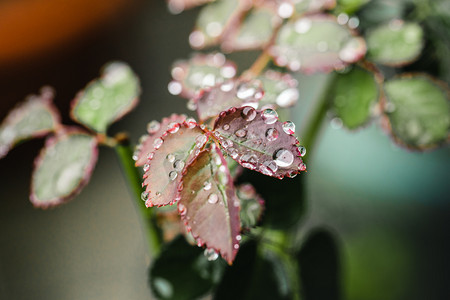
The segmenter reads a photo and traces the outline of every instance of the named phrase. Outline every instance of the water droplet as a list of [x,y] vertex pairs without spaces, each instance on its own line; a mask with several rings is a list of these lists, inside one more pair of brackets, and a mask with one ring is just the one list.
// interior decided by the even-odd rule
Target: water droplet
[[199,31],[193,31],[189,36],[189,41],[190,45],[194,48],[202,48],[205,42],[205,37],[203,33]]
[[244,107],[241,113],[242,118],[246,120],[246,121],[250,121],[254,120],[257,114],[256,110],[254,108],[247,106],[245,107]]
[[232,141],[228,139],[223,139],[221,143],[224,148],[228,148],[233,146],[234,145]]
[[178,174],[176,171],[173,171],[169,172],[169,179],[173,181],[174,180],[177,178]]
[[217,37],[221,34],[223,29],[222,30],[222,25],[218,22],[212,22],[206,25],[206,32],[209,36],[213,37]]
[[239,154],[237,150],[234,148],[229,148],[228,151],[229,155],[234,159],[236,159]]
[[173,163],[174,162],[176,157],[173,154],[169,153],[166,157],[167,160],[171,163]]
[[150,122],[147,125],[147,130],[149,134],[153,134],[157,132],[160,128],[160,123],[158,121],[154,120]]
[[268,160],[259,166],[259,169],[263,174],[271,176],[278,170],[278,167],[274,160]]
[[194,99],[190,99],[187,103],[187,107],[189,110],[194,111],[197,109],[197,104],[195,100]]
[[265,134],[268,141],[274,141],[278,138],[279,134],[277,129],[273,128],[269,128],[268,130],[267,128],[266,134]]
[[243,138],[247,135],[247,131],[244,129],[240,129],[236,131],[235,134],[238,137]]
[[178,209],[178,211],[181,216],[185,216],[187,212],[187,210],[186,206],[179,202],[177,207]]
[[153,159],[154,155],[153,151],[152,153],[151,151],[149,154],[148,152],[147,159],[148,160],[149,160]]
[[281,107],[285,107],[292,106],[296,103],[299,97],[299,93],[297,89],[295,88],[290,88],[285,90],[278,95],[276,99],[276,103]]
[[213,193],[211,194],[210,194],[208,198],[208,202],[211,204],[214,204],[218,202],[218,198],[219,199],[217,194]]
[[[236,74],[236,69],[235,67],[231,65],[228,65],[221,68],[220,72],[223,77],[226,78],[231,78],[235,76]],[[233,83],[232,86],[234,85]]]
[[173,134],[174,133],[175,133],[179,130],[180,126],[180,124],[176,122],[173,122],[168,125],[168,132]]
[[132,157],[133,160],[136,161],[137,161],[139,157],[140,151],[139,149],[136,149],[133,154]]
[[299,174],[294,171],[292,171],[286,175],[288,176],[286,177],[293,178],[297,176]]
[[298,170],[301,171],[305,171],[306,170],[306,166],[305,163],[302,162],[298,167]]
[[272,109],[265,109],[262,114],[262,117],[264,121],[264,123],[268,124],[272,124],[276,122],[278,119],[278,115],[276,111]]
[[309,31],[312,25],[312,21],[310,19],[306,18],[302,18],[295,23],[295,31],[300,34],[305,33]]
[[233,248],[234,246],[234,249],[238,250],[236,249],[239,249],[239,244],[235,243],[237,244],[234,244]]
[[204,185],[203,189],[206,191],[210,190],[212,186],[211,182],[207,181],[205,181],[203,185]]
[[145,201],[145,205],[147,208],[152,207],[153,207],[153,204],[149,199]]
[[198,135],[195,139],[196,145],[197,147],[201,147],[206,143],[207,139],[206,135],[202,134],[200,135]]
[[276,150],[273,155],[273,158],[276,164],[280,167],[288,167],[292,164],[294,160],[294,156],[291,151],[288,150],[283,148],[279,148],[281,149]]
[[302,146],[300,146],[296,149],[298,150],[298,153],[302,158],[305,154],[306,156],[306,148]]
[[337,18],[337,20],[340,25],[344,25],[348,22],[349,18],[349,16],[345,13],[340,13]]
[[177,95],[181,94],[182,90],[182,84],[180,82],[176,81],[171,81],[168,85],[168,89],[169,93],[173,95]]
[[207,259],[209,261],[215,261],[219,256],[219,255],[215,250],[211,248],[208,248],[204,250],[204,255]]
[[223,130],[227,131],[228,129],[229,131],[230,125],[229,124],[225,124],[222,126]]
[[252,83],[254,82],[242,82],[244,83],[240,83],[238,87],[237,86],[236,96],[242,100],[247,100],[253,97],[255,94],[257,90],[257,87]]
[[185,121],[188,128],[191,129],[197,126],[197,124],[195,120],[196,119],[190,118]]
[[161,192],[156,192],[155,195],[157,197],[161,196]]
[[185,163],[181,160],[176,160],[173,165],[174,169],[177,171],[182,171],[185,165]]
[[354,16],[355,17],[351,17],[348,22],[348,26],[352,29],[356,29],[359,25],[360,22],[358,18]]
[[288,2],[283,2],[278,6],[278,10],[277,11],[279,16],[284,19],[291,17],[294,11],[294,8],[292,4]]
[[332,119],[330,124],[333,129],[341,129],[343,125],[343,123],[342,119],[336,117]]
[[153,145],[155,150],[159,149],[163,143],[163,140],[160,138],[158,138],[154,140]]
[[148,200],[149,194],[148,192],[144,191],[141,193],[141,199],[144,201]]
[[149,170],[150,166],[149,164],[144,164],[143,169],[144,172],[147,172]]
[[201,85],[203,87],[211,87],[215,85],[216,83],[216,76],[213,74],[207,74],[203,77]]
[[283,131],[288,134],[291,135],[295,133],[295,124],[291,121],[287,121],[282,124]]
[[237,235],[236,238],[237,241],[241,241],[242,238],[241,235]]

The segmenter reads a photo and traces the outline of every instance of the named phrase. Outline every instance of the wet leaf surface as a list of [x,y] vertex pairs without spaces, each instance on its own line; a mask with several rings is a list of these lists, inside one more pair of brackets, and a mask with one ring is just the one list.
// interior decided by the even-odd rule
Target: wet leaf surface
[[120,62],[113,62],[108,64],[104,67],[100,78],[93,81],[86,86],[84,90],[80,91],[72,103],[71,115],[73,119],[93,130],[98,132],[105,133],[109,125],[116,121],[134,108],[137,104],[140,91],[139,80],[127,64]]
[[143,186],[146,186],[143,198],[147,207],[156,206],[161,206],[173,204],[179,200],[179,195],[180,184],[182,180],[182,173],[186,167],[198,154],[201,148],[204,146],[208,139],[204,132],[195,124],[190,124],[183,122],[182,124],[176,123],[170,128],[160,137],[155,139],[153,143],[154,150],[150,154],[148,161],[143,167],[144,171],[144,181]]
[[44,136],[50,132],[55,130],[59,125],[60,119],[58,112],[52,103],[54,93],[52,89],[45,86],[41,91],[40,95],[29,96],[25,102],[21,103],[11,110],[0,126],[0,158],[6,155],[10,149],[20,142],[27,139]]
[[239,204],[239,200],[236,196],[235,189],[224,158],[220,150],[213,147],[212,149],[202,151],[198,156],[188,167],[183,176],[183,187],[180,193],[181,198],[178,204],[178,210],[187,228],[192,234],[196,240],[199,246],[205,245],[207,248],[211,248],[220,253],[223,258],[231,265],[239,248],[240,235]]
[[31,193],[30,199],[34,206],[44,208],[51,207],[60,204],[69,200],[81,191],[81,190],[88,182],[97,160],[98,152],[96,138],[90,135],[76,131],[70,131],[48,139],[44,148],[36,159],[32,178]]
[[297,102],[299,98],[298,84],[297,80],[287,73],[281,73],[273,70],[269,70],[256,78],[262,82],[262,86],[264,90],[264,96],[259,103],[259,109],[266,105],[270,105],[274,107],[282,107],[282,108],[294,106]]
[[390,80],[385,83],[386,105],[385,109],[389,120],[389,124],[396,141],[410,148],[419,149],[427,149],[441,144],[448,141],[450,129],[450,111],[449,92],[448,87],[443,84],[424,74],[414,74],[410,75],[406,74],[399,78]]
[[214,134],[227,154],[244,167],[253,170],[260,172],[266,175],[275,177],[280,179],[286,176],[293,177],[302,171],[306,171],[306,166],[301,157],[305,154],[305,150],[294,135],[295,127],[293,123],[288,121],[283,123],[279,122],[277,113],[271,109],[267,109],[263,111],[256,110],[251,107],[247,106],[238,109],[234,108],[220,114],[215,123],[214,128]]

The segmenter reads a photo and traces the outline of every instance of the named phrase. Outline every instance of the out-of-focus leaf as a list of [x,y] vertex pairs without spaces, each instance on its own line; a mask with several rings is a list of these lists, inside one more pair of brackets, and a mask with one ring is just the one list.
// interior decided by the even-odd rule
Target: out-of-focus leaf
[[197,18],[195,28],[188,38],[191,46],[198,49],[213,45],[217,43],[222,35],[227,29],[232,27],[239,23],[239,19],[241,7],[245,7],[249,4],[247,0],[216,0],[216,1],[202,8]]
[[88,183],[97,160],[98,153],[96,137],[74,130],[70,130],[55,137],[48,138],[44,148],[36,159],[32,179],[30,199],[34,206],[44,208],[55,206],[69,200],[81,191],[82,188]]
[[228,267],[225,271],[223,278],[216,290],[213,299],[216,300],[240,299],[244,300],[271,299],[283,300],[292,299],[289,291],[286,287],[288,278],[283,265],[274,255],[268,257],[257,250],[257,245],[255,241],[249,241],[243,244],[239,252],[233,265]]
[[224,158],[220,150],[213,145],[211,149],[203,150],[190,165],[186,169],[183,175],[182,188],[178,205],[178,210],[185,224],[196,240],[199,246],[206,245],[207,248],[211,248],[220,253],[223,258],[231,265],[239,248],[240,235],[239,204],[239,200],[236,196],[235,189]]
[[290,74],[277,72],[273,70],[269,70],[256,78],[261,81],[265,93],[259,104],[260,109],[266,105],[270,105],[276,107],[280,107],[284,108],[293,106],[297,103],[299,96],[299,92],[297,87],[298,83],[296,79],[291,76]]
[[188,244],[183,236],[179,236],[170,243],[166,245],[158,258],[153,263],[150,269],[149,275],[150,285],[154,294],[158,299],[185,300],[197,299],[209,291],[220,279],[226,265],[223,260],[217,259],[214,261],[208,261],[204,254],[202,249]]
[[201,148],[204,146],[208,139],[205,133],[194,123],[173,123],[171,127],[160,137],[155,139],[153,143],[154,147],[154,151],[150,153],[147,163],[143,166],[144,172],[144,181],[143,186],[146,186],[144,199],[147,207],[170,205],[179,200],[179,189],[181,188],[182,174],[186,167],[198,154]]
[[283,19],[277,15],[277,11],[272,7],[264,6],[260,6],[252,9],[245,17],[240,26],[236,27],[235,31],[225,36],[222,42],[222,48],[227,52],[239,50],[246,50],[262,48],[269,42],[276,27],[280,25]]
[[240,201],[241,210],[240,211],[240,216],[242,228],[251,228],[255,226],[262,216],[264,209],[264,201],[251,184],[246,183],[238,186],[236,192],[237,190],[237,195]]
[[48,87],[44,87],[41,91],[41,95],[37,96],[29,96],[25,102],[21,103],[12,110],[9,113],[0,126],[0,158],[4,157],[14,145],[23,140],[31,138],[43,136],[54,130],[59,126],[60,118],[57,109],[53,106],[52,102],[54,95],[54,91]]
[[295,6],[295,10],[300,14],[307,13],[312,13],[319,12],[325,10],[332,9],[336,4],[336,0],[293,0]]
[[343,74],[338,74],[332,90],[330,94],[332,98],[334,110],[338,118],[340,118],[345,126],[350,129],[355,129],[367,123],[370,119],[373,107],[379,97],[378,87],[373,74],[358,67],[356,67],[347,73]]
[[296,255],[300,271],[301,281],[302,291],[305,299],[330,300],[337,300],[341,299],[340,282],[340,267],[338,246],[334,237],[329,231],[322,229],[316,229],[307,239],[302,248]]
[[337,0],[337,11],[346,13],[347,14],[353,14],[357,11],[363,6],[369,2],[371,1],[369,0]]
[[[146,163],[148,159],[148,155],[154,151],[155,149],[154,143],[155,139],[159,138],[168,130],[174,126],[174,124],[178,123],[180,124],[185,121],[187,117],[183,115],[172,114],[169,118],[163,118],[161,122],[154,120],[147,124],[147,134],[142,136],[141,137],[133,155],[133,159],[136,161],[135,164],[137,166],[142,166]],[[187,122],[194,122],[192,120]]]
[[380,26],[368,32],[367,36],[368,56],[369,59],[375,62],[387,65],[396,66],[404,65],[412,62],[417,59],[421,52],[423,47],[423,30],[419,24],[410,22],[406,22],[397,19]]
[[348,64],[356,62],[364,56],[366,51],[366,44],[362,38],[354,35],[347,26],[338,24],[334,17],[327,15],[315,15],[311,16],[306,16],[294,21],[289,22],[283,25],[278,34],[274,45],[270,51],[277,65],[287,67],[292,71],[300,71],[305,73],[324,72],[328,72],[335,69],[342,69]]
[[236,64],[226,59],[222,53],[212,53],[210,54],[196,54],[188,60],[182,60],[175,63],[172,68],[171,72],[173,79],[168,86],[169,92],[172,94],[181,96],[189,99],[195,96],[197,91],[202,88],[214,86],[217,84],[234,77],[237,70]]
[[388,117],[390,127],[395,140],[399,143],[409,148],[420,149],[427,149],[441,144],[449,140],[450,124],[450,111],[449,92],[448,87],[425,74],[406,74],[401,77],[386,82],[384,87],[386,96],[385,110]]
[[215,0],[166,0],[167,2],[169,11],[174,14],[178,14],[186,10],[209,2],[213,2]]
[[108,64],[104,67],[100,78],[93,81],[86,86],[84,90],[80,91],[72,103],[71,115],[74,120],[98,132],[105,133],[109,125],[116,121],[133,109],[137,105],[140,92],[139,80],[129,66],[121,62],[113,62]]
[[258,107],[258,103],[264,95],[264,93],[260,80],[251,80],[251,81],[235,79],[236,80],[230,80],[210,88],[202,89],[194,99],[194,103],[196,104],[197,113],[200,120],[204,121],[210,118],[215,117],[220,113],[232,107],[239,107],[249,105],[254,107]]
[[279,122],[277,114],[274,110],[268,109],[261,111],[256,110],[251,107],[248,106],[239,108],[233,108],[220,114],[216,120],[214,125],[215,135],[226,152],[243,167],[260,172],[266,175],[282,179],[285,176],[293,177],[302,171],[306,171],[306,166],[303,162],[301,157],[305,152],[304,148],[298,144],[299,142],[293,134],[295,130],[295,126],[292,122],[288,121],[284,123]]

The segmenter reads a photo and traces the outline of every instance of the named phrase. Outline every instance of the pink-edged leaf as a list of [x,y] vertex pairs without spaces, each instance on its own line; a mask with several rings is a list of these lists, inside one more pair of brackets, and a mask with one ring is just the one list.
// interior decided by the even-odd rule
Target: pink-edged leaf
[[108,64],[102,69],[102,73],[100,78],[93,81],[86,86],[84,90],[80,91],[72,103],[71,115],[74,120],[98,132],[105,133],[109,125],[116,121],[129,112],[137,105],[140,92],[139,80],[134,72],[127,64],[120,62],[113,62]]
[[297,80],[287,73],[281,73],[273,70],[269,70],[256,78],[261,81],[265,93],[259,104],[259,108],[269,105],[276,107],[280,107],[284,108],[294,106],[297,102],[299,97],[298,84]]
[[215,1],[213,0],[166,0],[167,2],[169,11],[173,14],[178,14],[184,11],[185,10],[211,2]]
[[144,166],[144,181],[143,186],[147,186],[144,196],[146,207],[170,205],[179,200],[178,192],[182,178],[182,172],[190,162],[193,159],[197,156],[200,150],[204,146],[208,139],[208,137],[202,129],[194,123],[188,123],[184,122],[180,124],[176,123],[160,137],[154,140],[154,150],[150,153],[148,161]]
[[216,117],[219,113],[232,107],[251,106],[258,107],[258,103],[264,95],[264,93],[260,80],[250,80],[252,81],[234,79],[224,82],[213,87],[202,89],[194,99],[199,119],[203,121],[213,117]]
[[237,72],[237,68],[234,62],[228,61],[222,53],[216,52],[217,53],[203,54],[197,53],[188,60],[182,60],[175,63],[172,68],[171,73],[173,80],[169,83],[168,88],[169,92],[174,95],[179,95],[188,99],[193,98],[198,90],[209,86],[213,86],[226,80],[233,78]]
[[191,162],[184,172],[183,177],[183,184],[178,205],[178,210],[185,224],[196,240],[199,246],[205,245],[207,248],[211,248],[220,253],[223,258],[231,265],[239,248],[240,234],[239,201],[236,196],[235,189],[224,158],[221,151],[217,147],[213,146],[212,148],[201,151],[197,158]]
[[245,183],[237,186],[237,195],[240,201],[241,210],[240,211],[240,218],[242,227],[248,229],[254,227],[258,222],[261,218],[264,211],[264,201],[261,197],[256,191],[254,187],[249,183]]
[[283,123],[279,122],[277,113],[271,109],[266,109],[263,111],[256,110],[251,107],[242,107],[240,108],[233,108],[225,112],[222,112],[215,122],[214,127],[214,134],[226,152],[243,167],[260,172],[266,175],[275,177],[280,179],[285,176],[292,177],[301,172],[307,169],[301,158],[306,152],[305,148],[300,145],[298,140],[293,134],[295,130],[295,125],[289,121]]
[[88,182],[96,163],[98,154],[97,141],[95,137],[75,129],[70,129],[58,134],[57,136],[48,138],[44,147],[35,161],[35,166],[32,177],[31,192],[30,199],[35,207],[46,208],[55,206],[68,201],[81,191],[81,190]]
[[59,113],[52,103],[54,96],[54,92],[52,88],[48,87],[42,87],[40,95],[35,95],[29,96],[25,102],[21,103],[11,110],[0,126],[0,158],[4,157],[12,147],[21,141],[26,139],[44,136],[55,129],[60,126],[60,118]]
[[240,25],[235,27],[227,34],[223,36],[221,46],[224,51],[228,52],[240,50],[247,50],[263,48],[265,46],[270,42],[276,28],[281,24],[283,19],[277,13],[277,8],[273,2],[263,2],[262,5],[255,6],[254,8],[249,11]]
[[328,10],[334,8],[336,5],[336,0],[307,0],[299,1],[293,0],[295,4],[295,9],[297,13],[314,13],[319,12],[324,10]]
[[275,64],[288,67],[292,71],[300,71],[305,73],[326,72],[342,68],[361,59],[366,54],[366,44],[363,38],[356,36],[347,26],[339,24],[334,16],[327,15],[310,15],[287,23],[283,25],[278,33],[275,43],[270,50],[271,55],[275,58]]
[[133,158],[136,162],[135,163],[136,166],[142,166],[146,163],[148,159],[148,155],[154,151],[155,149],[154,145],[155,139],[159,138],[168,130],[177,124],[181,124],[185,121],[192,124],[196,122],[192,119],[187,120],[187,118],[186,115],[182,115],[172,114],[170,117],[161,119],[161,122],[154,120],[147,124],[147,134],[143,135],[139,140],[139,142],[133,154]]

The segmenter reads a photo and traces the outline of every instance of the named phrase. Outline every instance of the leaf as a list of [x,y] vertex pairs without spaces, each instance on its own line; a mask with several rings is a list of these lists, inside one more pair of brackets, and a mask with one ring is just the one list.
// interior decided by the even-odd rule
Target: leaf
[[207,135],[194,123],[188,123],[184,122],[180,124],[176,123],[160,137],[153,141],[154,149],[150,154],[146,165],[144,165],[144,181],[143,186],[146,186],[145,193],[146,199],[146,207],[157,206],[171,205],[179,200],[179,194],[180,184],[182,180],[182,173],[185,168],[198,154],[201,148],[204,146],[208,139]]
[[292,135],[295,130],[295,125],[289,121],[282,123],[278,121],[277,113],[271,109],[267,109],[263,111],[256,110],[251,107],[246,106],[241,108],[233,108],[225,112],[222,112],[215,122],[214,127],[215,134],[226,152],[243,167],[260,172],[266,175],[275,177],[280,179],[286,176],[293,177],[300,172],[307,169],[301,158],[305,151],[303,147],[299,146],[299,142],[296,137]]
[[399,78],[393,79],[386,82],[384,87],[386,99],[386,113],[389,122],[387,126],[391,129],[396,142],[409,148],[422,150],[434,147],[449,141],[450,123],[450,115],[449,92],[448,87],[425,74],[404,74]]
[[206,245],[207,248],[211,248],[220,253],[223,258],[230,264],[232,263],[238,250],[240,238],[239,201],[236,196],[235,189],[224,158],[220,150],[214,146],[210,149],[201,151],[197,158],[190,163],[183,173],[183,185],[180,195],[180,200],[178,204],[178,210],[185,224],[196,240],[199,246]]
[[188,99],[193,98],[198,90],[202,88],[213,86],[226,80],[234,77],[237,71],[237,68],[234,62],[228,61],[222,53],[216,52],[217,53],[203,54],[197,53],[188,60],[182,60],[175,63],[172,68],[171,72],[173,79],[168,86],[169,92],[172,94],[181,96]]
[[282,23],[282,18],[277,15],[277,11],[273,6],[265,5],[261,5],[261,6],[253,8],[245,17],[240,26],[236,26],[233,31],[223,37],[222,45],[222,49],[227,52],[230,52],[238,50],[247,50],[263,48],[264,46],[268,44],[272,37],[274,30]]
[[239,107],[249,105],[257,108],[259,102],[264,95],[264,92],[261,85],[261,82],[257,80],[250,80],[252,81],[235,79],[236,80],[230,80],[210,88],[202,89],[194,99],[194,103],[196,104],[197,113],[200,120],[204,121],[212,117],[216,118],[219,113],[232,107]]
[[341,277],[338,246],[335,238],[330,232],[324,229],[315,229],[315,231],[309,235],[301,250],[296,255],[297,261],[299,265],[301,280],[301,285],[305,299],[312,299],[335,300],[341,299],[340,277]]
[[347,65],[355,62],[362,58],[366,51],[366,46],[364,40],[360,37],[355,36],[346,26],[338,24],[334,17],[327,15],[314,15],[303,17],[295,21],[288,22],[282,26],[278,34],[274,45],[270,50],[271,55],[273,56],[277,65],[287,67],[292,71],[300,71],[305,73],[324,72],[328,72],[337,69],[342,69]]
[[263,107],[266,105],[271,105],[275,107],[289,107],[294,106],[297,102],[299,97],[298,84],[297,80],[287,73],[282,73],[272,70],[268,70],[262,75],[257,77],[256,79],[260,80],[265,93],[259,104],[259,107]]
[[357,11],[363,6],[369,2],[371,1],[369,0],[338,0],[338,7],[335,9],[339,12],[343,12],[350,15],[354,14]]
[[197,299],[206,293],[214,287],[221,277],[226,265],[223,260],[208,261],[204,254],[202,249],[188,244],[183,236],[178,236],[171,242],[164,247],[159,257],[155,260],[150,268],[149,277],[151,288],[155,296],[159,299],[169,299],[186,300]]
[[47,208],[58,205],[69,200],[79,193],[84,186],[88,183],[97,160],[98,153],[97,142],[96,138],[77,130],[69,130],[54,137],[48,138],[44,147],[35,161],[35,167],[33,171],[32,179],[30,200],[35,207]]
[[59,113],[52,103],[54,92],[50,87],[43,87],[41,90],[41,94],[37,96],[29,96],[25,102],[21,103],[12,110],[9,113],[0,126],[0,158],[4,157],[9,151],[14,146],[21,141],[26,139],[44,136],[50,132],[54,131],[59,126],[60,120]]
[[[162,118],[161,123],[155,120],[152,121],[147,124],[147,134],[142,136],[141,137],[133,155],[133,159],[136,161],[135,164],[137,166],[142,166],[146,163],[148,159],[148,155],[155,150],[154,145],[154,140],[162,136],[168,129],[172,128],[176,124],[180,124],[185,121],[187,117],[183,115],[172,114],[169,118]],[[192,118],[186,122],[190,123],[195,122]]]
[[116,121],[129,112],[137,105],[140,92],[139,80],[127,64],[120,62],[113,62],[108,64],[104,67],[100,78],[93,81],[86,86],[84,90],[80,91],[72,102],[72,106],[71,115],[73,119],[95,131],[105,133],[109,125]]
[[264,210],[264,201],[251,184],[247,183],[237,186],[237,196],[239,199],[241,208],[240,213],[241,227],[249,229],[256,226],[258,222],[261,218]]
[[373,61],[379,63],[392,66],[399,66],[411,63],[418,58],[422,50],[424,44],[423,39],[423,30],[419,24],[411,22],[405,22],[402,20],[394,19],[387,24],[383,24],[368,32],[367,36],[368,58]]
[[238,299],[243,300],[266,299],[272,299],[283,300],[292,299],[292,295],[290,295],[290,290],[285,288],[289,285],[285,267],[279,259],[272,253],[265,252],[263,256],[258,250],[256,241],[251,240],[243,244],[239,252],[233,265],[226,268],[223,278],[217,288],[214,295],[214,300],[219,300]]
[[354,67],[352,70],[344,74],[337,74],[334,87],[330,93],[333,102],[333,108],[338,118],[340,118],[345,126],[350,129],[355,129],[367,123],[370,119],[374,104],[375,104],[379,96],[378,87],[373,74],[358,67]]
[[178,14],[184,11],[185,10],[198,6],[202,5],[209,2],[213,2],[215,0],[166,0],[167,2],[169,11],[173,14]]
[[213,45],[218,43],[222,35],[227,29],[239,22],[239,15],[240,17],[242,7],[248,6],[248,2],[246,0],[242,1],[238,0],[217,0],[212,3],[202,8],[197,18],[194,31],[190,34],[189,39],[190,45],[194,48],[198,49]]
[[319,12],[324,10],[328,10],[334,8],[336,4],[336,0],[304,0],[298,1],[294,0],[296,12],[300,14],[307,13],[312,13]]

